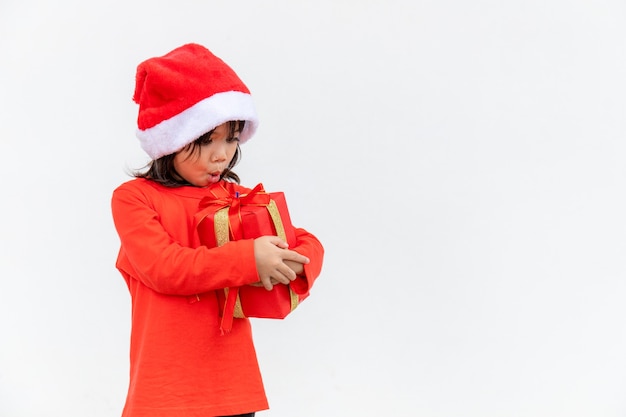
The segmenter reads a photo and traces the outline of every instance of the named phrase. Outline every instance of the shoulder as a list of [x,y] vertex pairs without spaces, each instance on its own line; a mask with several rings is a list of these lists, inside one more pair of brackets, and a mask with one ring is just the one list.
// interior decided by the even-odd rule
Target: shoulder
[[123,183],[113,190],[112,199],[113,204],[121,202],[141,202],[146,203],[155,199],[161,192],[159,191],[160,185],[152,181],[141,178],[136,178]]
[[114,193],[115,193],[121,190],[138,190],[145,189],[152,186],[152,182],[146,179],[140,178],[136,178],[125,182],[121,184],[116,188],[115,187]]
[[129,193],[147,195],[160,193],[164,187],[157,183],[143,178],[136,178],[123,183],[113,190],[113,196],[120,194],[125,194]]

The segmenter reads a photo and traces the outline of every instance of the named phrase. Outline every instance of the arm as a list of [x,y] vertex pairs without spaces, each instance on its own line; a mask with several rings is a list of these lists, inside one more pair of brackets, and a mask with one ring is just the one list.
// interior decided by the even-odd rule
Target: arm
[[288,265],[297,273],[300,278],[291,283],[291,287],[296,293],[301,294],[308,292],[321,272],[324,254],[324,248],[318,239],[312,234],[303,229],[296,229],[297,246],[291,249],[305,256],[309,259],[309,263],[303,264],[289,262]]
[[[112,200],[112,210],[115,226],[121,241],[121,249],[117,265],[119,269],[139,280],[147,286],[160,293],[175,295],[189,295],[226,287],[243,285],[258,281],[254,251],[254,241],[250,239],[230,242],[218,248],[209,248],[202,246],[195,248],[188,247],[174,240],[162,225],[160,216],[146,196],[139,192],[128,189],[119,189],[114,192]],[[180,227],[187,227],[188,219],[180,219]]]

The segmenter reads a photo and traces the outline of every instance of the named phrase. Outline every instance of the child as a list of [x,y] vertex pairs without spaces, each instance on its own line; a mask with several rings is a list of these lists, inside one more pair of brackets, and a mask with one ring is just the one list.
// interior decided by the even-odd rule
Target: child
[[239,178],[232,170],[240,158],[240,145],[251,138],[257,127],[258,121],[249,90],[230,67],[204,47],[196,44],[186,44],[161,57],[150,58],[138,66],[134,99],[139,105],[137,136],[142,147],[152,159],[144,171],[136,172],[135,178],[118,187],[112,195],[112,214],[121,243],[116,265],[126,282],[132,298],[132,326],[130,352],[130,382],[123,417],[211,416],[252,415],[268,408],[248,319],[234,319],[230,331],[224,334],[220,331],[220,310],[216,293],[224,288],[260,284],[270,291],[276,285],[298,281],[300,290],[308,290],[321,271],[324,248],[314,236],[303,229],[296,228],[297,245],[290,247],[278,236],[269,236],[228,242],[222,246],[210,248],[201,244],[194,222],[200,200],[210,195],[210,187],[223,186],[233,193],[245,194],[251,190],[239,185]]

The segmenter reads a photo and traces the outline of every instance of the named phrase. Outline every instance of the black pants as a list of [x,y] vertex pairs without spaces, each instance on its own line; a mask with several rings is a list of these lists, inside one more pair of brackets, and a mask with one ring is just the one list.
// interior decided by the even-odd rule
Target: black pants
[[248,414],[244,414],[229,416],[221,416],[224,417],[254,417],[255,415],[255,413],[246,413]]

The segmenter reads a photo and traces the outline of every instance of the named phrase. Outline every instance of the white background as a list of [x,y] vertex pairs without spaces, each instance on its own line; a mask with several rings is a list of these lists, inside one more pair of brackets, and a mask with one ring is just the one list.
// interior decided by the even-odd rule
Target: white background
[[258,416],[597,417],[626,416],[626,168],[626,3],[617,0],[399,1],[110,1],[106,2],[2,0],[0,7],[0,120],[2,199],[0,222],[0,417],[119,417],[127,387],[130,298],[114,264],[118,245],[109,210],[111,191],[148,160],[134,136],[137,107],[131,100],[137,63],[188,42],[202,43],[231,65],[251,89],[262,121],[256,137],[243,147],[243,159],[237,171],[249,187],[263,181],[266,189],[286,191],[294,223],[315,233],[327,248],[324,270],[310,297],[287,321],[254,321],[256,343],[272,410]]

